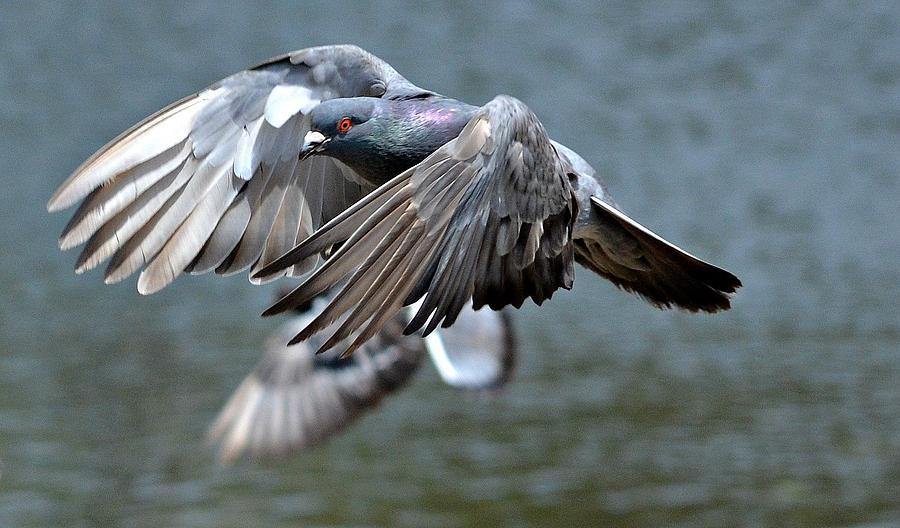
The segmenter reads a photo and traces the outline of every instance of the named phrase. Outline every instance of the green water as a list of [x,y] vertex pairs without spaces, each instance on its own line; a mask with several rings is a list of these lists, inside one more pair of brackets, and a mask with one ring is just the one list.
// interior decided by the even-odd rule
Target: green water
[[[446,5],[287,1],[267,3],[9,3],[0,8],[0,212],[0,464],[0,526],[410,526],[896,526],[900,521],[900,27],[900,3],[786,2],[626,2],[611,4],[475,2]],[[260,343],[280,322],[257,317],[273,294],[240,278],[188,277],[149,299],[138,296],[133,283],[104,287],[99,273],[73,276],[74,253],[60,254],[54,244],[67,216],[45,214],[44,202],[70,171],[105,141],[166,103],[281,51],[331,42],[353,42],[370,49],[418,84],[476,104],[508,92],[535,109],[553,136],[595,164],[626,211],[692,252],[732,270],[745,281],[731,312],[710,317],[657,311],[581,270],[574,290],[515,314],[523,343],[517,378],[507,391],[486,400],[455,393],[425,368],[413,385],[331,444],[278,465],[218,467],[203,439],[208,422],[258,357]]]

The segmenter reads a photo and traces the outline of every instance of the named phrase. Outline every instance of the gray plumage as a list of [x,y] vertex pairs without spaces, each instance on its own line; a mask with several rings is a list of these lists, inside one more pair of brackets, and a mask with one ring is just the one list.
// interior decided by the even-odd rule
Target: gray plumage
[[[402,98],[424,93],[379,59],[354,46],[327,46],[305,49],[273,59],[253,69],[233,75],[156,113],[110,142],[78,168],[50,199],[47,209],[56,211],[84,201],[59,238],[62,249],[86,244],[75,268],[80,274],[111,258],[105,276],[106,283],[118,282],[143,267],[138,286],[140,293],[153,293],[171,282],[185,268],[198,272],[234,273],[250,267],[261,268],[374,187],[330,157],[298,163],[296,146],[308,127],[308,112],[323,100],[339,97],[364,96]],[[300,264],[281,273],[296,276],[312,266]]]
[[[345,353],[350,353],[372,335],[404,304],[409,304],[429,294],[407,328],[408,333],[424,326],[426,335],[443,321],[445,327],[452,324],[463,305],[472,297],[476,309],[488,303],[494,310],[509,304],[518,307],[528,296],[540,305],[559,286],[570,288],[574,275],[574,258],[570,244],[576,204],[562,164],[534,115],[515,99],[500,96],[477,112],[462,132],[421,163],[408,170],[337,217],[334,224],[352,235],[344,238],[311,238],[261,273],[310,256],[335,243],[343,243],[328,262],[313,273],[307,281],[266,312],[273,313],[307,302],[349,276],[339,295],[293,342],[300,341],[333,324],[338,329],[320,348],[324,351],[358,331]],[[332,227],[330,223],[321,232],[326,235]]]
[[451,325],[469,298],[478,306],[520,306],[528,297],[539,305],[558,289],[573,286],[574,261],[658,306],[713,312],[730,307],[729,297],[741,284],[733,275],[677,248],[623,214],[589,164],[571,150],[551,140],[535,115],[517,99],[503,95],[478,108],[414,86],[383,61],[354,46],[329,46],[299,50],[232,76],[157,113],[108,144],[76,170],[51,198],[47,208],[57,210],[83,201],[59,240],[62,248],[85,244],[75,270],[83,272],[109,259],[105,281],[114,283],[141,269],[138,291],[149,294],[167,285],[182,271],[232,273],[250,268],[253,282],[311,273],[304,283],[266,312],[286,311],[334,287],[332,302],[293,341],[332,329],[321,350],[346,341],[348,354],[382,329],[404,306],[420,301],[406,332]]
[[287,347],[286,341],[307,324],[326,304],[320,299],[309,312],[296,316],[267,341],[265,353],[252,373],[240,384],[210,428],[209,439],[219,445],[219,459],[227,463],[241,457],[255,459],[285,456],[323,443],[349,426],[364,413],[375,409],[384,398],[405,386],[419,367],[425,355],[430,355],[442,378],[453,387],[469,390],[498,389],[510,379],[515,357],[515,343],[511,324],[505,313],[466,309],[453,329],[434,334],[427,339],[402,334],[406,313],[387,324],[352,357],[341,359],[336,353],[312,354],[316,338],[299,346]]

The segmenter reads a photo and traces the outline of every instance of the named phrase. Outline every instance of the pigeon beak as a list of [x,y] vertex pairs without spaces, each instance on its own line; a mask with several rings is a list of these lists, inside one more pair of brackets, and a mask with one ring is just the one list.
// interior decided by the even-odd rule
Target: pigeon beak
[[324,146],[331,140],[318,131],[310,131],[304,136],[304,141],[299,153],[299,159],[303,160],[318,152],[322,152]]

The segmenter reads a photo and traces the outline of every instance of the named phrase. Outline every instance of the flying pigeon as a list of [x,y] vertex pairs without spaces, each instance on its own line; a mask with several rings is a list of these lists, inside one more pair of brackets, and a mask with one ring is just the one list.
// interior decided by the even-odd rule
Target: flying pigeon
[[232,274],[249,268],[254,283],[286,276],[306,279],[265,314],[289,310],[325,292],[333,291],[330,303],[291,342],[331,329],[319,350],[350,342],[342,352],[350,354],[408,305],[419,304],[404,333],[450,326],[470,299],[475,307],[521,306],[527,298],[539,305],[558,289],[573,286],[575,262],[659,307],[714,312],[730,308],[730,295],[742,284],[735,276],[676,247],[623,213],[591,166],[570,149],[551,140],[535,114],[514,97],[500,95],[479,108],[415,86],[384,61],[352,44],[301,49],[231,76],[152,115],[107,144],[73,172],[48,201],[50,212],[81,203],[59,239],[62,250],[85,244],[75,266],[78,274],[109,260],[104,281],[114,284],[141,269],[137,286],[142,295],[159,291],[183,272]]
[[343,359],[334,350],[318,355],[311,354],[320,335],[296,346],[286,346],[287,340],[304,327],[328,304],[324,297],[309,304],[308,309],[285,323],[280,330],[267,341],[265,353],[252,373],[248,375],[231,397],[209,430],[209,440],[219,444],[219,460],[228,464],[239,458],[268,459],[286,456],[322,444],[350,425],[364,413],[375,409],[385,397],[404,387],[417,370],[425,355],[429,355],[443,380],[454,387],[471,391],[493,390],[501,387],[510,379],[516,356],[514,332],[507,312],[464,309],[453,326],[430,334],[425,339],[402,334],[408,313],[403,312],[351,356]]

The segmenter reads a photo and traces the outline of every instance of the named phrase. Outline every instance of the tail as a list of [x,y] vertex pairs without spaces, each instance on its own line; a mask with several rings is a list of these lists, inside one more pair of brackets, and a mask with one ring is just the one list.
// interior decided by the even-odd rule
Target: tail
[[609,280],[619,287],[641,296],[659,308],[677,307],[693,312],[714,312],[730,309],[730,297],[742,283],[732,273],[697,258],[660,237],[603,200],[593,195],[590,199],[595,224],[589,235],[575,240],[576,261]]

